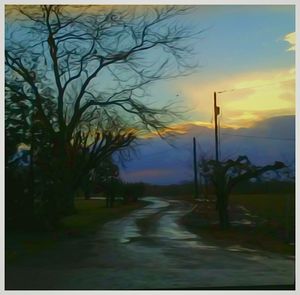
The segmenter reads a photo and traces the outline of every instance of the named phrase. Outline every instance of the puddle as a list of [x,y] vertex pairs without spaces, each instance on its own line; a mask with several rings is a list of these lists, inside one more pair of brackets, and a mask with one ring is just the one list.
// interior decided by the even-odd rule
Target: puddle
[[164,208],[170,206],[170,203],[167,201],[162,200],[156,197],[145,197],[140,200],[142,200],[151,202],[153,203],[148,205],[144,208],[157,209]]
[[239,245],[235,245],[233,246],[227,247],[226,249],[233,252],[245,252],[254,253],[258,251],[253,249],[242,247]]
[[196,241],[186,241],[182,247],[186,247],[187,246],[193,248],[195,248],[203,250],[216,250],[220,248],[217,246],[206,245],[199,242],[199,240]]
[[125,238],[121,238],[120,241],[122,243],[129,243],[130,241],[130,239]]
[[231,224],[234,225],[253,225],[256,223],[252,221],[247,219],[243,219],[241,220],[237,220],[231,221]]
[[142,219],[155,214],[161,211],[161,210],[171,205],[168,202],[155,197],[145,197],[141,199],[152,203],[141,209],[138,209],[134,211],[129,215],[116,221],[109,222],[103,226],[102,230],[99,234],[106,239],[111,240],[117,240],[121,243],[125,244],[130,243],[132,239],[141,237],[140,230],[136,223],[137,219]]

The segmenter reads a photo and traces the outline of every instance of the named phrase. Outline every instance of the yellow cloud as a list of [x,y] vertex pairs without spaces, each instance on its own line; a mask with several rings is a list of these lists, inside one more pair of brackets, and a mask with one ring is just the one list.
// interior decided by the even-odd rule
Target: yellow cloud
[[[201,85],[201,78],[198,83],[186,82],[181,88],[185,95],[187,104],[191,104],[193,110],[199,112],[199,118],[204,117],[209,118],[207,121],[211,122],[213,117],[213,91],[222,92],[217,94],[217,103],[221,109],[221,114],[219,117],[223,126],[240,127],[248,127],[256,122],[273,116],[290,115],[295,114],[295,68],[290,69],[284,69],[265,72],[256,72],[248,73],[231,77],[225,80],[211,82]],[[229,90],[223,92],[222,90]]]
[[287,51],[295,51],[296,40],[296,36],[295,32],[292,32],[284,36],[284,41],[288,42],[291,46],[292,47],[289,47]]
[[[163,136],[174,135],[181,135],[185,134],[189,131],[189,127],[194,126],[201,126],[209,128],[214,128],[212,122],[196,121],[184,121],[186,122],[177,123],[170,125],[169,128],[164,130],[160,131],[160,134]],[[146,138],[150,138],[157,137],[157,133],[155,132],[147,132],[141,136],[139,137],[146,139]],[[228,127],[230,126],[225,126]]]

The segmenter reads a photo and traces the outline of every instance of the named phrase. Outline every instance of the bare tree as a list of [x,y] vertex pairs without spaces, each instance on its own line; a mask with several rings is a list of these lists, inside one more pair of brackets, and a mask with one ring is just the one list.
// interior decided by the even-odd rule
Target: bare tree
[[[59,199],[67,198],[72,203],[73,198],[65,195],[71,195],[83,174],[94,168],[104,158],[132,143],[139,130],[162,132],[177,114],[168,105],[156,108],[147,105],[144,98],[146,87],[158,80],[185,74],[195,66],[188,57],[192,54],[189,40],[200,33],[186,28],[178,21],[180,16],[186,13],[188,9],[180,6],[142,7],[133,8],[97,6],[68,6],[50,5],[30,6],[7,6],[7,15],[5,49],[6,91],[9,98],[16,96],[29,109],[28,114],[38,123],[40,131],[47,142],[38,147],[47,154],[49,150],[43,147],[47,145],[54,160],[51,167],[46,169],[50,177],[56,176],[61,184],[57,186],[63,195]],[[46,157],[40,157],[40,161],[45,161]]]
[[[91,13],[89,8],[80,7],[70,11],[68,6],[51,6],[25,7],[19,9],[19,13],[26,16],[24,32],[25,38],[20,38],[17,32],[8,30],[7,34],[5,55],[6,61],[7,77],[18,74],[18,82],[23,82],[27,89],[25,95],[33,100],[45,125],[52,134],[58,133],[69,140],[84,115],[98,107],[105,108],[110,111],[122,110],[136,116],[145,127],[159,130],[166,127],[165,123],[166,117],[175,115],[166,108],[155,109],[146,106],[141,99],[144,94],[143,87],[152,82],[157,80],[176,76],[192,66],[186,63],[186,56],[191,51],[186,40],[195,35],[189,31],[173,24],[170,20],[185,12],[186,8],[163,7],[159,8],[147,8],[145,12],[133,14],[130,10],[100,8],[98,13]],[[54,101],[56,105],[56,117],[50,120],[47,115],[47,110],[42,106],[46,98]],[[5,85],[13,91],[13,82],[9,79]],[[77,9],[82,12],[76,14]]]
[[287,167],[281,162],[277,161],[271,165],[261,166],[257,166],[250,162],[247,156],[240,156],[235,160],[230,159],[224,162],[213,160],[208,160],[206,161],[202,159],[201,164],[201,173],[210,179],[215,189],[216,196],[217,200],[217,208],[219,215],[220,228],[229,228],[230,222],[228,212],[229,197],[232,190],[235,186],[241,182],[246,181],[252,178],[256,178],[265,173],[269,171],[274,171]]

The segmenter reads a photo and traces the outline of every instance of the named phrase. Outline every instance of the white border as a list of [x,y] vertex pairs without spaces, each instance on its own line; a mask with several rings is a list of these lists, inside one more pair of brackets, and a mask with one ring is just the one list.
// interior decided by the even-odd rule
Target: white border
[[[170,295],[177,294],[228,294],[254,294],[296,294],[299,281],[297,278],[299,267],[299,259],[297,259],[298,254],[299,236],[297,233],[299,222],[299,214],[300,210],[297,198],[298,194],[298,185],[300,178],[298,174],[299,168],[298,158],[299,144],[298,131],[300,130],[299,121],[297,118],[299,113],[298,92],[299,83],[296,83],[296,167],[296,291],[232,291],[228,290],[216,291],[153,291],[140,290],[136,291],[132,290],[126,291],[42,291],[4,291],[4,275],[5,271],[4,266],[4,132],[5,128],[4,123],[4,51],[4,8],[6,4],[81,4],[93,4],[97,5],[106,4],[125,4],[130,5],[159,4],[210,5],[296,5],[296,36],[298,36],[300,11],[296,1],[286,0],[252,0],[251,2],[246,0],[233,0],[229,1],[223,0],[213,0],[209,1],[195,0],[162,0],[158,1],[130,0],[109,0],[111,1],[104,0],[100,1],[94,0],[85,1],[81,0],[65,0],[61,1],[55,0],[44,1],[29,0],[25,1],[19,0],[5,0],[1,3],[0,10],[0,18],[1,22],[0,29],[0,35],[3,39],[0,43],[0,49],[1,55],[0,62],[2,73],[0,83],[2,96],[0,100],[1,135],[0,140],[2,154],[1,152],[0,160],[2,167],[0,180],[1,196],[1,204],[2,206],[0,223],[2,223],[2,239],[0,255],[1,266],[0,287],[0,292],[11,294],[86,294],[87,292],[105,294],[157,294],[161,293]],[[299,46],[297,42],[296,43],[296,78],[299,67],[299,59],[297,56],[297,52],[299,52]]]
[[295,5],[297,0],[254,0],[250,1],[244,0],[212,0],[208,1],[200,0],[158,0],[111,0],[90,0],[86,1],[82,0],[62,0],[64,1],[52,0],[47,1],[43,0],[42,1],[32,0],[26,0],[28,1],[20,0],[4,0],[4,4],[71,4],[80,4],[84,5],[91,4],[99,5],[108,4],[116,4],[143,5],[147,4],[156,5],[170,4],[183,5]]

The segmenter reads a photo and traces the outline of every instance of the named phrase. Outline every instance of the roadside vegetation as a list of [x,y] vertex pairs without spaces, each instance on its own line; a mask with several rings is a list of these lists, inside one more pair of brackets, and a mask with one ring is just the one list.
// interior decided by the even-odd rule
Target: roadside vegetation
[[[255,182],[245,181],[236,186],[230,196],[229,215],[231,226],[227,229],[221,229],[219,225],[218,214],[214,200],[213,187],[204,188],[200,187],[201,198],[204,198],[203,194],[206,193],[206,198],[211,202],[199,202],[195,200],[194,191],[194,185],[191,181],[183,184],[163,186],[155,185],[146,185],[145,190],[146,194],[150,195],[169,196],[191,203],[194,209],[179,221],[191,231],[199,235],[204,239],[213,243],[217,243],[226,247],[237,245],[248,248],[265,250],[267,251],[289,255],[294,255],[295,251],[295,183],[292,181],[281,181],[271,180],[266,182],[262,181]],[[231,223],[236,220],[241,220],[242,224]],[[251,225],[246,222],[250,220],[253,224]]]
[[34,255],[57,247],[63,240],[81,238],[93,233],[107,222],[120,218],[126,215],[130,212],[146,204],[142,201],[125,204],[122,200],[117,200],[113,208],[106,208],[106,201],[102,199],[92,199],[88,200],[82,199],[76,199],[75,204],[77,209],[75,214],[73,214],[62,219],[60,227],[51,231],[34,231],[28,232],[20,231],[6,231],[6,245],[5,258],[7,263],[13,263],[29,255]]
[[190,230],[204,238],[208,241],[219,244],[225,247],[233,246],[237,246],[253,249],[258,249],[288,255],[295,255],[294,235],[295,229],[295,195],[291,193],[279,194],[271,193],[273,194],[233,194],[231,197],[231,204],[229,207],[229,212],[231,223],[231,227],[225,230],[218,226],[218,216],[214,202],[205,202],[201,203],[192,201],[196,208],[191,212],[182,218],[181,222]]

